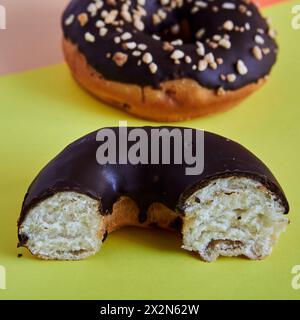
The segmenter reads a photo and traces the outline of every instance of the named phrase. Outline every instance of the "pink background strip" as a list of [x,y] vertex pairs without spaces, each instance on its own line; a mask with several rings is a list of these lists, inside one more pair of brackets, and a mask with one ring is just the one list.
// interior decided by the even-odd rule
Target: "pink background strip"
[[[4,6],[6,13],[6,30],[0,30],[0,75],[32,69],[62,62],[63,60],[61,45],[61,37],[60,20],[61,14],[69,0],[53,0],[49,1],[33,0],[0,0],[0,5]],[[264,5],[276,2],[279,0],[261,0],[256,2]]]

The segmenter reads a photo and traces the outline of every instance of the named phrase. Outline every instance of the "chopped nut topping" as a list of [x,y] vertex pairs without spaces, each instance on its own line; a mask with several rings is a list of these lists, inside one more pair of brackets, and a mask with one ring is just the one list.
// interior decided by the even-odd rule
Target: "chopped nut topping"
[[90,3],[87,8],[87,11],[92,15],[90,16],[95,16],[97,13],[98,9],[94,3]]
[[260,35],[256,35],[255,37],[255,41],[258,45],[259,44],[263,45],[265,41],[264,40],[262,36]]
[[155,63],[151,63],[149,66],[150,71],[153,75],[154,74],[157,72],[158,68],[156,64]]
[[227,81],[230,82],[234,82],[236,79],[236,75],[234,74],[228,74],[227,77]]
[[101,17],[104,18],[108,15],[108,11],[107,10],[103,10],[102,12],[101,10]]
[[228,40],[224,38],[220,40],[219,43],[220,46],[225,48],[226,49],[230,49],[231,47],[231,42]]
[[197,48],[196,50],[198,55],[203,56],[205,55],[205,48],[203,44],[204,43],[202,43],[198,41],[196,43]]
[[234,3],[230,2],[225,2],[224,4],[223,2],[222,8],[225,9],[232,10],[236,9],[236,5]]
[[100,36],[104,37],[107,33],[108,31],[108,29],[104,27],[103,27],[101,28],[100,28],[99,32]]
[[172,40],[171,45],[175,46],[179,46],[183,45],[183,41],[181,39],[177,39],[173,41]]
[[207,8],[208,4],[206,2],[202,1],[196,1],[195,4],[197,7],[205,9],[203,8]]
[[66,17],[65,24],[67,26],[68,26],[72,24],[75,18],[75,17],[72,13],[67,19]]
[[121,15],[125,21],[130,23],[131,21],[132,23],[132,18],[131,14],[127,11],[121,11]]
[[263,56],[262,51],[258,46],[255,46],[252,50],[252,52],[254,56],[257,60],[262,60]]
[[257,31],[259,34],[263,35],[264,34],[264,30],[262,28],[258,28]]
[[[107,4],[112,6],[116,6],[116,0],[106,0]],[[98,0],[97,2],[99,2]]]
[[218,43],[210,41],[209,43],[208,41],[208,46],[213,49],[219,48],[218,47]]
[[268,34],[271,39],[275,39],[276,37],[276,31],[273,29],[269,29],[268,32]]
[[224,62],[222,58],[217,58],[216,61],[219,65],[222,65]]
[[96,25],[97,28],[100,28],[105,26],[105,25],[104,21],[100,20],[97,20],[95,25]]
[[95,42],[95,36],[88,32],[86,32],[85,35],[85,40],[88,42]]
[[87,14],[86,13],[82,13],[78,15],[77,18],[79,22],[82,27],[86,25],[88,21],[88,19],[89,19]]
[[201,39],[205,33],[205,29],[203,28],[198,31],[197,32],[195,35],[196,39]]
[[216,70],[218,66],[216,62],[213,62],[209,64],[210,68],[214,70]]
[[172,45],[168,42],[164,42],[163,46],[163,50],[168,51],[173,51],[174,50],[174,46]]
[[139,49],[143,51],[147,49],[147,45],[143,44],[139,44],[138,46],[138,50]]
[[134,23],[135,28],[139,30],[139,31],[143,31],[145,26],[144,27],[144,23],[140,20],[135,20]]
[[240,75],[244,75],[248,73],[248,71],[247,67],[243,61],[242,60],[238,60],[237,65],[237,70]]
[[232,31],[234,29],[234,25],[232,21],[231,20],[227,20],[223,25],[223,29],[228,31]]
[[270,53],[270,49],[268,48],[263,48],[262,51],[265,55],[268,55]]
[[149,64],[153,61],[153,59],[152,55],[148,52],[144,54],[142,59],[144,63]]
[[213,40],[216,41],[220,41],[222,39],[221,35],[217,34],[213,36]]
[[194,14],[198,12],[199,10],[199,8],[197,7],[193,7],[191,11],[192,14]]
[[121,42],[121,38],[118,36],[114,38],[114,42],[117,44],[119,44]]
[[121,34],[121,39],[124,41],[128,40],[132,38],[132,36],[129,32],[125,32],[122,36]]
[[210,64],[211,64],[215,63],[215,59],[213,54],[211,53],[209,53],[205,55],[204,59]]
[[137,45],[136,44],[135,42],[128,42],[123,44],[124,48],[131,50],[135,49]]
[[106,16],[105,19],[105,23],[110,24],[112,24],[115,20],[116,19],[118,14],[118,10],[114,10],[110,11]]
[[226,80],[226,76],[223,74],[220,75],[221,80],[225,81]]
[[116,52],[113,57],[113,61],[119,66],[121,67],[126,63],[128,59],[128,55],[121,52]]
[[226,94],[226,92],[223,87],[219,87],[221,88],[218,88],[217,93],[218,96],[222,96]]
[[176,50],[172,53],[171,58],[174,60],[182,59],[184,56],[185,55],[183,51],[180,50]]
[[176,35],[177,34],[180,32],[180,25],[178,24],[176,24],[172,26],[170,30],[172,34]]
[[134,51],[133,51],[132,55],[138,57],[139,55],[140,57],[142,53],[141,52],[141,51],[136,50]]
[[244,5],[240,5],[239,8],[238,8],[241,13],[246,13],[247,11],[247,7]]
[[153,14],[152,17],[152,21],[154,25],[157,25],[161,23],[161,19],[159,15],[157,14]]
[[189,56],[185,56],[185,62],[188,64],[190,64],[192,61],[191,57]]
[[206,70],[208,66],[208,62],[205,60],[199,60],[198,66],[198,70],[202,72]]

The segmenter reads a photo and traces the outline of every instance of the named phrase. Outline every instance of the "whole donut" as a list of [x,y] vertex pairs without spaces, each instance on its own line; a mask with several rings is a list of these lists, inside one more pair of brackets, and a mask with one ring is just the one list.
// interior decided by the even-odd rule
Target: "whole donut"
[[216,1],[170,0],[72,0],[64,12],[62,22],[64,34],[63,46],[66,59],[76,80],[86,89],[100,99],[140,117],[158,121],[177,121],[204,115],[229,108],[257,89],[265,80],[276,60],[277,48],[274,31],[260,13],[255,4],[247,0]]

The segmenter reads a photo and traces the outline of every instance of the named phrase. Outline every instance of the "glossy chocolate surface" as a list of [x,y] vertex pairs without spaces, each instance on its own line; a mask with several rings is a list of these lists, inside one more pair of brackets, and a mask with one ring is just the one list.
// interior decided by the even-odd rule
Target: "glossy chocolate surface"
[[[248,84],[255,83],[268,74],[276,60],[277,48],[273,31],[252,2],[240,0],[190,1],[184,1],[170,0],[169,5],[162,5],[159,0],[146,0],[144,6],[140,6],[136,0],[132,0],[128,10],[131,15],[139,8],[140,12],[146,11],[146,16],[142,16],[143,30],[139,30],[135,27],[133,22],[127,22],[121,17],[122,7],[125,1],[99,1],[104,5],[93,14],[87,9],[89,5],[98,1],[86,0],[72,0],[63,14],[62,25],[65,38],[76,44],[88,63],[106,79],[126,83],[148,86],[158,87],[162,81],[186,78],[194,79],[202,86],[212,89],[236,90]],[[105,21],[102,16],[104,11],[110,12],[115,9],[118,14],[115,24],[104,24],[104,36],[99,36],[100,28],[96,26],[98,20]],[[170,35],[169,29],[183,20],[189,31],[178,35]],[[183,45],[174,45],[171,51],[163,50],[164,42],[170,38],[174,39],[183,38]],[[122,66],[118,66],[113,59],[116,52],[124,53],[128,60]],[[210,62],[212,55],[215,63],[209,63],[204,71],[198,71],[199,61],[207,58]],[[184,57],[176,61],[170,57],[176,49],[184,53]],[[153,66],[143,62],[143,56],[146,52],[151,54]],[[205,55],[210,54],[210,58],[198,52],[197,40],[203,44],[205,51]],[[83,26],[77,18],[83,13],[87,13],[88,20]],[[153,16],[157,17],[157,11],[165,18],[155,25]],[[240,59],[248,70],[238,70],[237,64]],[[122,34],[130,32],[131,38],[126,40],[122,40]],[[95,41],[86,40],[86,32],[93,36]],[[205,34],[201,38],[198,32],[205,29]],[[226,48],[228,44],[222,37],[229,39],[230,48]],[[138,46],[142,44],[147,46],[142,51]],[[135,56],[133,52],[139,52],[140,56]],[[169,8],[173,2],[174,8]],[[257,47],[254,55],[253,48]],[[125,47],[129,43],[130,48]],[[158,38],[152,35],[161,36]]]
[[[100,165],[96,159],[96,151],[103,142],[96,141],[97,132],[93,132],[81,138],[68,146],[42,169],[30,186],[23,203],[19,224],[23,221],[29,209],[44,199],[58,192],[65,191],[74,191],[85,194],[101,201],[101,214],[110,214],[113,205],[121,196],[126,195],[135,200],[140,209],[140,222],[146,221],[147,208],[154,202],[162,203],[171,209],[181,211],[183,202],[192,192],[204,186],[210,181],[219,177],[240,176],[248,177],[261,182],[280,199],[287,214],[289,210],[288,202],[279,184],[268,168],[255,156],[240,144],[215,134],[207,132],[204,133],[204,172],[199,175],[186,175],[186,163],[174,165],[172,156],[170,164],[112,164]],[[164,135],[175,129],[183,133],[184,127],[142,127],[150,138],[151,129],[166,129]],[[193,151],[195,155],[195,134],[197,130],[193,129]],[[111,128],[119,139],[119,127]],[[151,157],[151,151],[150,144],[148,144],[149,157]],[[132,145],[136,142],[128,142],[128,150]],[[171,155],[174,146],[171,142]],[[129,127],[128,132],[136,128]]]

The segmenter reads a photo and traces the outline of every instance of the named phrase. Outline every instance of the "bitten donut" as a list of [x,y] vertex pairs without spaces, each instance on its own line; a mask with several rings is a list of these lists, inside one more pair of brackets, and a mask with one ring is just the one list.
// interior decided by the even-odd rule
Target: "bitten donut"
[[[216,134],[186,128],[170,127],[158,127],[128,128],[125,132],[116,127],[103,129],[89,134],[69,145],[58,155],[39,173],[30,186],[24,200],[18,224],[19,246],[27,247],[32,254],[44,259],[79,260],[95,254],[108,234],[121,226],[158,227],[182,232],[182,247],[187,250],[197,252],[204,261],[213,261],[219,256],[245,256],[251,259],[262,259],[271,254],[272,248],[289,221],[285,216],[289,210],[288,202],[280,186],[268,168],[249,151],[239,144]],[[164,150],[163,156],[170,149],[170,160],[168,165],[160,161],[144,161],[140,163],[127,163],[123,161],[133,149],[138,153],[139,134],[150,141],[159,135],[160,150]],[[200,159],[201,155],[197,150],[198,143],[197,136],[202,133],[203,140],[204,171],[198,174],[187,174],[186,170],[191,161],[178,162],[178,147],[187,152],[186,148]],[[108,157],[123,159],[112,163],[103,162],[105,156],[99,157],[99,151],[107,142],[98,139],[105,134],[116,139],[117,150],[110,150]],[[148,160],[157,155],[149,143],[143,143],[142,148]],[[188,132],[192,138],[189,143],[177,137],[184,136]],[[163,147],[163,142],[169,144],[169,149]],[[118,150],[121,145],[123,151]]]
[[202,116],[232,107],[258,88],[265,82],[276,59],[277,47],[275,40],[275,32],[261,15],[257,7],[251,1],[241,0],[210,0],[203,1],[181,0],[72,0],[63,14],[62,23],[64,35],[63,46],[66,59],[74,77],[82,87],[100,99],[139,117],[156,121],[177,121]]

